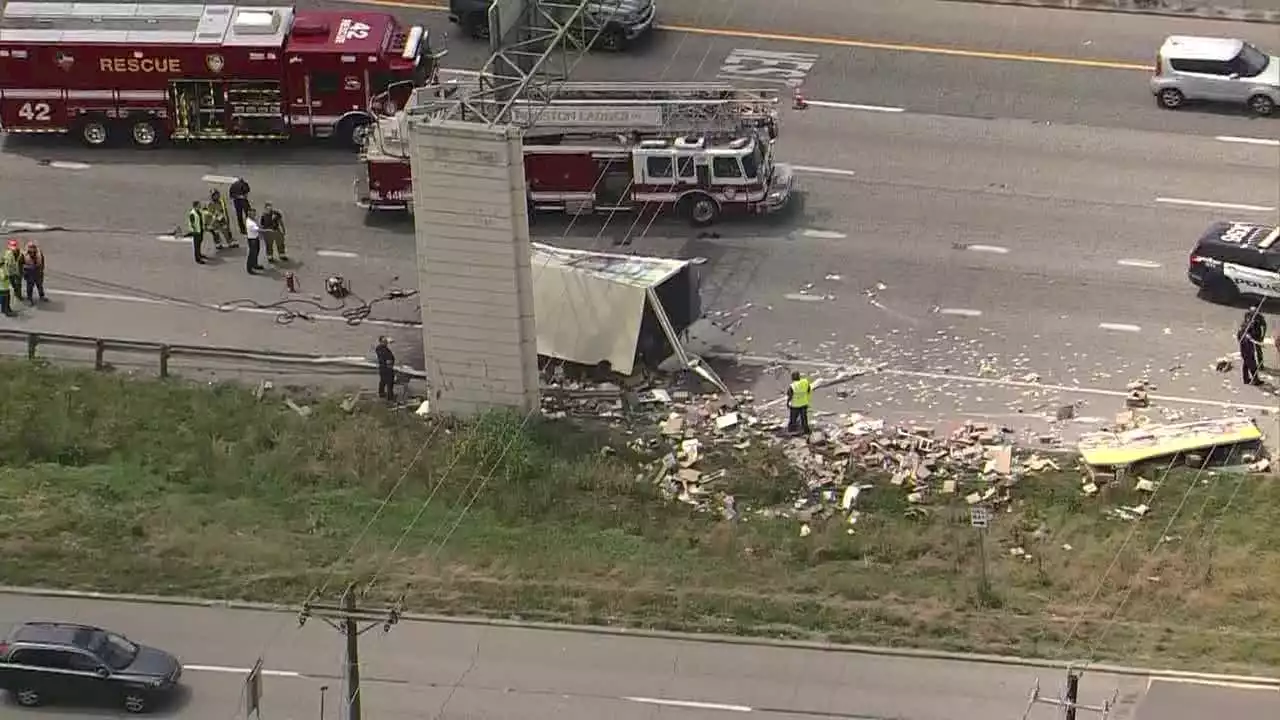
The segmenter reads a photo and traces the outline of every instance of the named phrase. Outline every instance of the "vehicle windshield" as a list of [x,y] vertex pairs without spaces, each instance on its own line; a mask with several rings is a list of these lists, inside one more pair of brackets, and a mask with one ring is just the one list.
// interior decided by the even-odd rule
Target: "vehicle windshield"
[[122,636],[103,631],[99,631],[94,633],[90,640],[88,649],[100,658],[112,669],[117,670],[125,669],[132,663],[138,652],[139,647]]
[[1245,44],[1236,59],[1236,66],[1240,75],[1244,77],[1255,77],[1266,70],[1271,59],[1255,47],[1249,44]]

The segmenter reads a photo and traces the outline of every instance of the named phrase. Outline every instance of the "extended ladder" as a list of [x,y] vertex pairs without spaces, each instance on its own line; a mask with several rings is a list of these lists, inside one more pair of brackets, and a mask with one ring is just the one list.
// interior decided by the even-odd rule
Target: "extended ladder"
[[[779,98],[777,90],[739,88],[727,83],[680,82],[567,82],[554,86],[552,98],[540,97],[542,90],[531,89],[525,97],[513,104],[511,121],[537,135],[620,134],[637,134],[643,137],[658,135],[717,134],[725,135],[765,129],[771,138],[777,137]],[[437,106],[424,88],[420,104],[412,98],[405,110],[413,116],[420,106],[425,113]]]

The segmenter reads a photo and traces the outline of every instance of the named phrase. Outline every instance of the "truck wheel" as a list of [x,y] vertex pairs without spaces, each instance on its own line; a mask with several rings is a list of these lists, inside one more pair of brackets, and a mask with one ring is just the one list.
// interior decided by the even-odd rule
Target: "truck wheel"
[[712,225],[718,220],[720,213],[720,207],[714,198],[702,193],[698,193],[686,197],[680,201],[679,208],[683,216],[687,218],[691,225],[695,227],[704,227]]
[[365,140],[369,136],[371,120],[366,117],[353,116],[343,119],[338,125],[335,131],[334,138],[335,142],[357,151],[363,148]]
[[111,138],[110,125],[106,118],[99,116],[90,116],[81,122],[78,127],[78,134],[82,142],[87,146],[96,148],[105,146]]
[[607,52],[619,52],[625,49],[626,43],[626,39],[622,32],[616,29],[605,29],[598,34],[591,48]]
[[472,38],[478,40],[488,40],[490,37],[490,33],[487,15],[478,13],[467,17],[466,23],[466,33]]
[[161,131],[158,123],[150,119],[139,119],[132,122],[130,126],[130,134],[131,140],[135,147],[146,149],[158,147],[161,142]]

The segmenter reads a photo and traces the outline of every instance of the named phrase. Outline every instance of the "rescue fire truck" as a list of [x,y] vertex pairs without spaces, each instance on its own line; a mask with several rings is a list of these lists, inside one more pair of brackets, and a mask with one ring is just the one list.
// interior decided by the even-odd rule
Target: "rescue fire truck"
[[0,129],[12,133],[72,133],[90,146],[102,146],[120,138],[140,147],[153,147],[167,139],[187,141],[203,140],[323,138],[358,147],[373,118],[368,109],[373,97],[396,85],[408,89],[433,79],[436,61],[423,26],[405,27],[390,13],[293,9],[288,6],[13,1],[0,11]]
[[[609,212],[671,206],[695,225],[710,225],[725,213],[772,213],[788,205],[795,177],[790,166],[774,162],[773,143],[779,130],[777,91],[740,89],[724,83],[567,83],[559,86],[550,102],[522,101],[514,104],[512,122],[526,127],[524,145],[526,178],[530,207],[532,211]],[[405,106],[393,115],[380,117],[362,152],[365,174],[356,184],[357,204],[372,210],[412,210],[412,183],[409,158],[408,122],[430,109],[439,96],[438,86],[416,89]]]

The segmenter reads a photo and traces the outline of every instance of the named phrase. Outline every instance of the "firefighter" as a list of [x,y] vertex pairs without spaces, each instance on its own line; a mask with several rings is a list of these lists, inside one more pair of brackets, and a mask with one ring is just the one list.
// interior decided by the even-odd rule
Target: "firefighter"
[[204,228],[214,236],[215,249],[234,248],[240,246],[231,233],[229,215],[225,199],[217,189],[212,189],[210,193],[210,198],[204,209]]
[[[0,258],[0,314],[10,317],[15,315],[11,303],[11,296],[13,288],[13,284],[9,270],[10,259],[12,255],[7,249]],[[8,246],[16,246],[17,241],[11,239]]]
[[229,186],[228,190],[240,235],[247,235],[246,218],[251,208],[248,196],[250,192],[250,186],[243,178],[237,177],[235,181]]
[[376,363],[379,377],[378,396],[390,402],[394,399],[395,361],[395,357],[389,346],[391,339],[381,335],[375,348]]
[[283,262],[288,262],[285,243],[286,231],[283,215],[269,202],[263,204],[263,210],[259,222],[265,246],[268,263],[274,263],[278,259]]
[[17,300],[22,300],[21,285],[21,270],[22,266],[20,245],[17,239],[10,238],[7,243],[2,260],[0,260],[13,298]]
[[792,434],[801,433],[807,436],[811,433],[809,422],[809,410],[812,392],[812,382],[797,371],[792,371],[791,376],[791,382],[787,389],[787,394],[789,413],[788,432]]
[[26,300],[29,305],[35,305],[37,292],[41,302],[47,301],[44,285],[45,259],[36,242],[32,240],[27,243],[25,251],[22,255],[21,273],[26,290]]
[[188,237],[192,240],[194,259],[197,264],[206,264],[206,258],[202,252],[202,243],[205,232],[205,215],[199,200],[195,200],[187,214],[186,220]]

